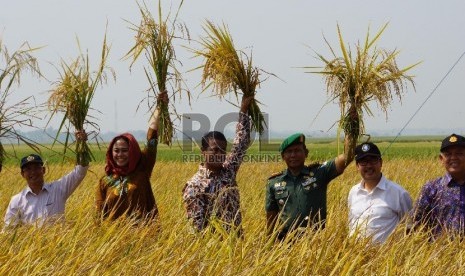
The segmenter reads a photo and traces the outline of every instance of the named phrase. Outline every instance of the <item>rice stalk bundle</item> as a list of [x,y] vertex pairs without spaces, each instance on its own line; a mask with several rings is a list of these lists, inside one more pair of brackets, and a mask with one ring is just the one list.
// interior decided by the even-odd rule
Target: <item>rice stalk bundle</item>
[[[161,3],[159,0],[158,11],[158,20],[157,22],[145,4],[144,6],[138,5],[142,18],[139,25],[132,24],[131,29],[136,32],[135,40],[135,44],[126,55],[127,58],[132,57],[131,67],[143,52],[148,62],[150,69],[144,68],[145,73],[150,85],[150,89],[157,100],[155,104],[150,104],[150,110],[154,106],[160,110],[158,130],[160,142],[171,146],[174,133],[173,123],[171,119],[168,104],[158,99],[159,94],[168,91],[168,85],[174,91],[169,97],[174,99],[177,92],[181,96],[183,82],[181,74],[176,67],[177,61],[173,44],[174,38],[184,38],[189,36],[187,28],[184,25],[176,23],[177,13],[170,24],[169,17],[163,18],[162,14]],[[188,98],[190,102],[190,92],[186,91]],[[182,36],[176,36],[178,30]],[[173,105],[173,112],[176,113]],[[182,5],[182,0],[178,10]]]
[[[97,71],[91,72],[88,54],[84,55],[82,52],[74,61],[69,64],[62,62],[62,72],[60,72],[60,78],[51,92],[48,102],[49,109],[53,112],[51,118],[59,112],[64,115],[57,133],[56,142],[61,131],[65,125],[68,130],[66,134],[64,152],[66,153],[69,143],[70,131],[69,133],[70,124],[74,127],[76,131],[85,131],[84,125],[88,125],[98,130],[98,126],[95,122],[91,121],[94,117],[87,114],[91,108],[91,103],[96,91],[97,86],[107,81],[107,75],[106,71],[110,70],[115,80],[115,73],[105,65],[109,54],[109,47],[107,44],[105,35],[101,52],[101,57],[99,66]],[[86,141],[77,139],[75,149],[78,164],[87,165],[90,161],[95,159]]]
[[[10,55],[9,51],[0,38],[0,139],[15,139],[23,142],[37,152],[40,152],[37,144],[20,134],[17,130],[18,127],[25,126],[32,127],[32,118],[36,118],[34,108],[30,106],[29,102],[34,97],[28,97],[13,104],[9,104],[8,100],[13,91],[12,89],[15,84],[20,86],[20,77],[26,70],[35,75],[41,76],[39,65],[35,57],[31,53],[40,48],[31,48],[27,42],[23,43],[18,50],[15,51]],[[5,159],[7,154],[0,140],[0,169]]]
[[355,45],[355,53],[351,51],[350,46],[346,47],[339,25],[337,26],[341,56],[337,56],[333,48],[325,38],[326,43],[332,53],[332,57],[326,58],[317,53],[318,58],[324,63],[324,67],[305,67],[309,68],[323,68],[319,71],[311,72],[323,75],[330,100],[339,102],[341,114],[339,122],[339,130],[343,130],[345,134],[353,138],[350,144],[355,145],[358,139],[365,131],[363,119],[364,114],[374,116],[368,104],[373,100],[385,115],[386,121],[388,117],[388,110],[395,97],[401,100],[409,82],[415,90],[414,77],[406,73],[420,63],[413,64],[400,69],[396,61],[399,51],[381,49],[375,46],[388,24],[386,24],[371,38],[369,28],[363,46],[359,43]]
[[[254,96],[257,88],[260,84],[260,69],[252,65],[252,55],[248,56],[243,52],[236,50],[232,37],[226,25],[221,26],[217,26],[208,20],[203,28],[207,35],[200,42],[203,49],[194,51],[195,54],[204,58],[204,63],[199,68],[203,69],[201,84],[205,90],[212,86],[213,93],[221,98],[225,96],[232,91],[237,98],[239,95],[239,89],[246,96]],[[248,113],[251,117],[252,121],[252,129],[257,131],[261,134],[266,126],[266,123],[258,105],[258,101],[254,99],[249,107]]]

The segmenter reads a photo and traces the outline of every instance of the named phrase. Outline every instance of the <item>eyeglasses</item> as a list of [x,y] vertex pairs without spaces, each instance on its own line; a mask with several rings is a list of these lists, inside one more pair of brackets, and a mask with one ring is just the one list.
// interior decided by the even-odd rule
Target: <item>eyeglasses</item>
[[376,165],[380,160],[380,158],[365,158],[356,162],[358,163],[356,164],[359,164],[361,166]]

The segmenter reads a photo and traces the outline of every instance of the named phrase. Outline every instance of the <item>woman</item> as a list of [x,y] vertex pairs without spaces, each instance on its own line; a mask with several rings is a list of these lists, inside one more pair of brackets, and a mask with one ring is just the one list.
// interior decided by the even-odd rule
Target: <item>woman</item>
[[[158,108],[154,113],[149,123],[149,127],[147,133],[147,144],[142,152],[137,141],[132,134],[124,133],[112,139],[106,154],[106,160],[105,175],[100,180],[97,192],[96,203],[99,216],[103,219],[114,220],[121,217],[125,217],[138,220],[141,219],[149,221],[155,219],[158,213],[157,207],[151,186],[150,179],[156,159],[157,148],[159,111]],[[167,103],[168,99],[166,92],[159,95],[159,99]]]

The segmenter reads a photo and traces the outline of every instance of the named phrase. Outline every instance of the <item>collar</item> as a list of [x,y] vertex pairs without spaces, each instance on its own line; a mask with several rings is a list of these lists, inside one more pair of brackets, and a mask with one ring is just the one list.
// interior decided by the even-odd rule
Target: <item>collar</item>
[[[206,168],[204,164],[202,162],[199,166],[198,172],[200,176],[202,176],[204,178],[211,178],[214,173],[214,172]],[[222,167],[221,172],[223,169]]]
[[[36,194],[35,194],[29,186],[27,186],[24,191],[25,196],[26,195],[30,193],[34,195],[38,195]],[[45,183],[42,187],[41,191],[45,191],[44,190],[48,192],[49,192],[50,187],[48,186],[50,185],[45,185]]]
[[297,177],[303,175],[309,175],[310,173],[310,169],[306,166],[304,166],[300,171],[298,175],[296,176],[292,175],[292,174],[288,168],[287,167],[285,171],[284,172],[284,176],[295,177]]
[[448,187],[462,187],[465,185],[461,185],[454,181],[452,177],[449,173],[445,173],[447,174],[444,176],[443,184]]
[[[377,184],[373,189],[372,191],[376,189],[387,190],[387,180],[383,174],[382,174],[381,178]],[[367,190],[364,188],[364,184],[363,179],[358,185],[358,190]]]

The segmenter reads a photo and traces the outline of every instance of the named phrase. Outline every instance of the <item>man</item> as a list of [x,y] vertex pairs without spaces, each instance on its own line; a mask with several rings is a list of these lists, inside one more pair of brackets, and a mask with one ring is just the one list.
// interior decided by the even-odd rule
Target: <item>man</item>
[[[73,171],[58,180],[46,184],[44,180],[45,170],[44,163],[41,157],[35,154],[31,154],[22,158],[20,163],[21,175],[26,181],[28,186],[19,193],[13,196],[8,206],[4,219],[4,228],[8,228],[25,224],[34,224],[38,226],[55,222],[64,218],[65,204],[68,198],[82,181],[87,173],[88,167],[88,159],[77,156],[78,163]],[[82,131],[76,133],[76,139],[87,140],[87,135]]]
[[247,112],[249,106],[254,96],[243,96],[239,116],[239,121],[236,127],[236,134],[230,154],[226,155],[227,142],[225,137],[221,132],[215,131],[210,132],[203,136],[201,148],[203,160],[204,162],[200,164],[198,172],[187,182],[183,190],[183,199],[186,210],[187,216],[196,232],[204,230],[212,219],[217,219],[226,231],[237,231],[240,235],[241,231],[240,225],[242,220],[240,209],[239,193],[236,181],[236,176],[250,142],[250,117]]
[[439,159],[446,172],[443,176],[427,182],[422,188],[413,213],[414,227],[419,228],[422,224],[426,229],[431,230],[433,235],[437,236],[443,233],[465,235],[465,137],[460,135],[452,134],[444,139],[441,144]]
[[356,234],[360,237],[371,237],[374,243],[383,243],[393,231],[402,218],[412,209],[412,201],[408,192],[399,185],[385,178],[381,171],[383,162],[380,151],[376,145],[372,143],[362,143],[355,148],[355,155],[356,167],[362,178],[361,182],[351,188],[348,196],[349,218],[349,234],[352,235]]
[[346,167],[353,159],[353,147],[349,141],[355,141],[346,135],[345,142],[345,153],[341,154],[334,159],[321,164],[316,164],[308,166],[304,164],[309,152],[305,144],[305,136],[301,133],[297,133],[285,139],[282,143],[279,149],[281,155],[287,166],[287,169],[279,173],[272,175],[268,180],[266,191],[265,207],[266,211],[268,234],[272,234],[278,220],[278,239],[282,240],[291,231],[298,228],[302,229],[308,226],[313,228],[324,227],[325,225],[327,205],[326,200],[327,187],[330,181],[342,173]]

